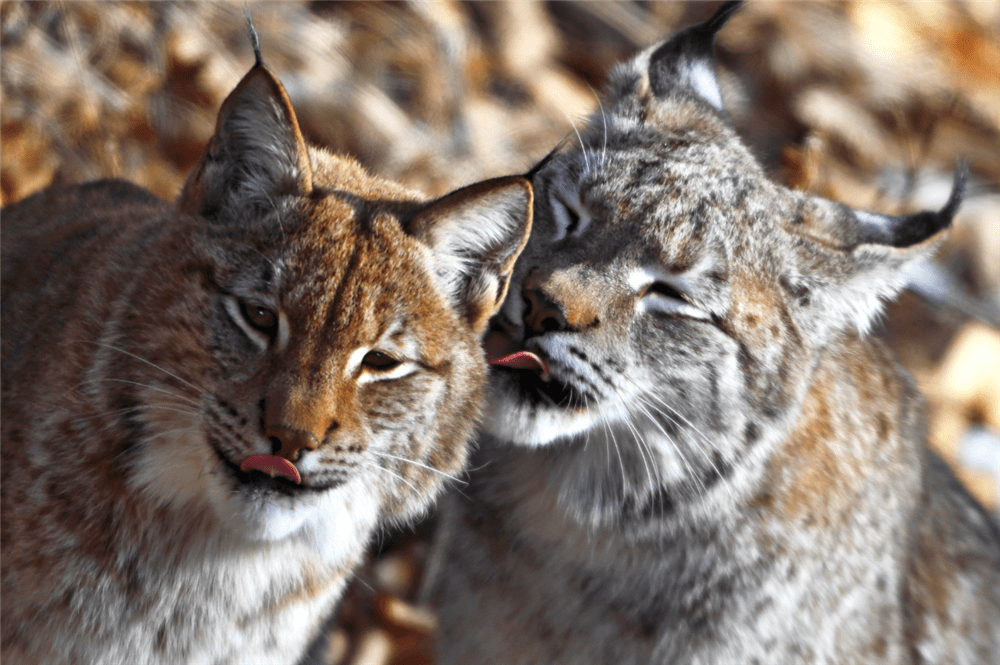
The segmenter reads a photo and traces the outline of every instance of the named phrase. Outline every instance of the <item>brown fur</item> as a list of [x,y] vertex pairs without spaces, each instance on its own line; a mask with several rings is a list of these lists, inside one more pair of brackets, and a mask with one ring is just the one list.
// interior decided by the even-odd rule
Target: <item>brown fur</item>
[[[305,145],[281,83],[258,61],[222,106],[215,135],[175,206],[125,181],[103,181],[42,192],[3,210],[2,399],[2,655],[4,663],[295,663],[337,600],[376,527],[418,516],[465,461],[467,440],[477,419],[485,372],[479,337],[505,294],[509,273],[530,229],[531,188],[523,178],[497,179],[431,201],[367,173],[353,161]],[[245,463],[254,454],[284,465],[277,479]]]

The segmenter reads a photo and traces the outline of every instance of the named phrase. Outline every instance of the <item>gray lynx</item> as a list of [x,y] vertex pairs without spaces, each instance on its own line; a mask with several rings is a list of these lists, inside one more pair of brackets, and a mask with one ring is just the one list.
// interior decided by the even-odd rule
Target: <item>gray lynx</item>
[[367,173],[357,163],[305,144],[282,84],[259,61],[224,102],[212,142],[174,206],[134,185],[112,180],[46,191],[3,209],[2,385],[2,660],[4,664],[296,663],[337,601],[376,527],[421,515],[448,477],[460,472],[479,409],[487,369],[480,336],[504,297],[509,273],[530,229],[532,191],[526,178],[514,177],[479,183],[432,202]]
[[865,335],[883,300],[898,291],[904,266],[931,253],[960,204],[965,175],[961,173],[943,210],[895,217],[861,211],[774,185],[738,139],[722,107],[712,53],[714,36],[737,7],[729,2],[709,20],[648,48],[615,71],[601,113],[591,119],[578,148],[558,150],[534,170],[535,229],[515,268],[510,294],[485,341],[494,368],[480,449],[471,462],[470,485],[450,504],[443,580],[439,583],[441,663],[572,664],[995,663],[1000,651],[1000,531],[924,441],[919,394],[881,342]]

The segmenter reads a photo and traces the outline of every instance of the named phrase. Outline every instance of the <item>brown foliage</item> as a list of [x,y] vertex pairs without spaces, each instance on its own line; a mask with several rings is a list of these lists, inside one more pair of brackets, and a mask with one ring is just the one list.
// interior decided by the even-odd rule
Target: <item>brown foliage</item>
[[[957,160],[971,159],[973,182],[950,241],[938,258],[956,283],[943,299],[931,305],[909,293],[892,306],[883,331],[929,397],[931,439],[953,464],[965,461],[960,443],[972,424],[1000,433],[1000,332],[970,320],[970,314],[1000,321],[1000,4],[972,0],[911,3],[903,0],[793,3],[760,0],[746,5],[719,36],[720,77],[733,119],[756,153],[779,181],[860,207],[892,213],[942,205]],[[445,3],[297,2],[250,4],[266,61],[286,85],[308,139],[354,155],[371,170],[434,195],[486,177],[526,170],[598,106],[596,95],[613,64],[677,27],[706,17],[714,7],[699,3]],[[130,179],[172,200],[214,129],[216,109],[253,60],[239,3],[4,2],[0,7],[0,201],[7,204],[51,184],[116,176]],[[359,578],[332,627],[330,645],[315,649],[315,662],[422,664],[430,658],[434,617],[413,605],[428,540],[426,526],[415,535],[396,536]],[[962,476],[984,501],[996,507],[996,477],[975,466],[962,466]]]

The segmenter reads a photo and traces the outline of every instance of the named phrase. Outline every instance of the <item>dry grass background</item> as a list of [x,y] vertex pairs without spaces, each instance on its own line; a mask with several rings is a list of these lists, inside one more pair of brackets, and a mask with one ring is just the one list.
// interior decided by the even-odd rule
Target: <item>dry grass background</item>
[[[3,2],[0,8],[0,198],[5,205],[48,185],[117,175],[139,183],[172,200],[212,133],[217,107],[253,62],[241,14],[245,5],[253,13],[266,59],[288,90],[308,139],[354,155],[372,170],[435,195],[479,179],[525,170],[593,110],[610,67],[653,40],[712,12],[716,3],[634,2],[403,3],[303,2],[258,3]],[[915,288],[890,307],[880,334],[892,344],[927,396],[930,437],[983,502],[996,509],[1000,458],[1000,230],[1000,3],[991,0],[907,2],[894,0],[796,3],[759,0],[744,7],[719,36],[720,77],[733,120],[774,177],[788,185],[889,214],[939,206],[946,200],[953,168],[961,157],[972,161],[971,193],[933,267],[914,275]],[[422,563],[427,554],[430,523],[409,533],[384,535],[332,623],[328,639],[313,650],[310,662],[409,665],[430,661],[435,617],[418,603]]]

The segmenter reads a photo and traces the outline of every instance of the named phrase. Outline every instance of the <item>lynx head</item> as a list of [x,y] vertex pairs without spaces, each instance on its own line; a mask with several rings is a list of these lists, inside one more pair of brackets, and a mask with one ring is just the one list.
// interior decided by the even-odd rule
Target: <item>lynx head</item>
[[[182,230],[160,258],[139,309],[154,316],[133,316],[123,336],[131,380],[144,393],[131,399],[157,405],[142,412],[141,430],[149,433],[135,457],[132,483],[164,504],[204,509],[251,538],[278,539],[318,520],[373,526],[376,520],[404,519],[427,505],[444,479],[460,471],[478,412],[486,370],[480,337],[505,296],[509,275],[530,229],[532,193],[527,179],[512,177],[479,183],[427,203],[395,184],[371,176],[354,162],[306,145],[280,82],[258,61],[225,101],[207,152],[180,195],[176,222]],[[346,541],[370,531],[350,528],[332,533],[344,550],[364,545]],[[157,368],[139,358],[161,358]]]
[[[840,204],[791,191],[771,182],[738,138],[723,108],[713,60],[713,38],[740,3],[726,3],[709,19],[643,51],[615,71],[601,111],[590,120],[578,146],[559,148],[534,169],[535,230],[515,269],[512,289],[486,340],[493,368],[486,428],[498,439],[537,446],[561,440],[582,449],[588,439],[606,439],[612,452],[590,442],[597,467],[618,461],[626,472],[603,474],[619,485],[606,491],[620,504],[627,494],[640,505],[650,493],[702,491],[795,412],[817,354],[837,336],[864,334],[884,300],[900,289],[902,267],[929,252],[960,204],[962,177],[942,211],[897,217],[854,211]],[[601,502],[599,483],[590,483],[592,499]]]

